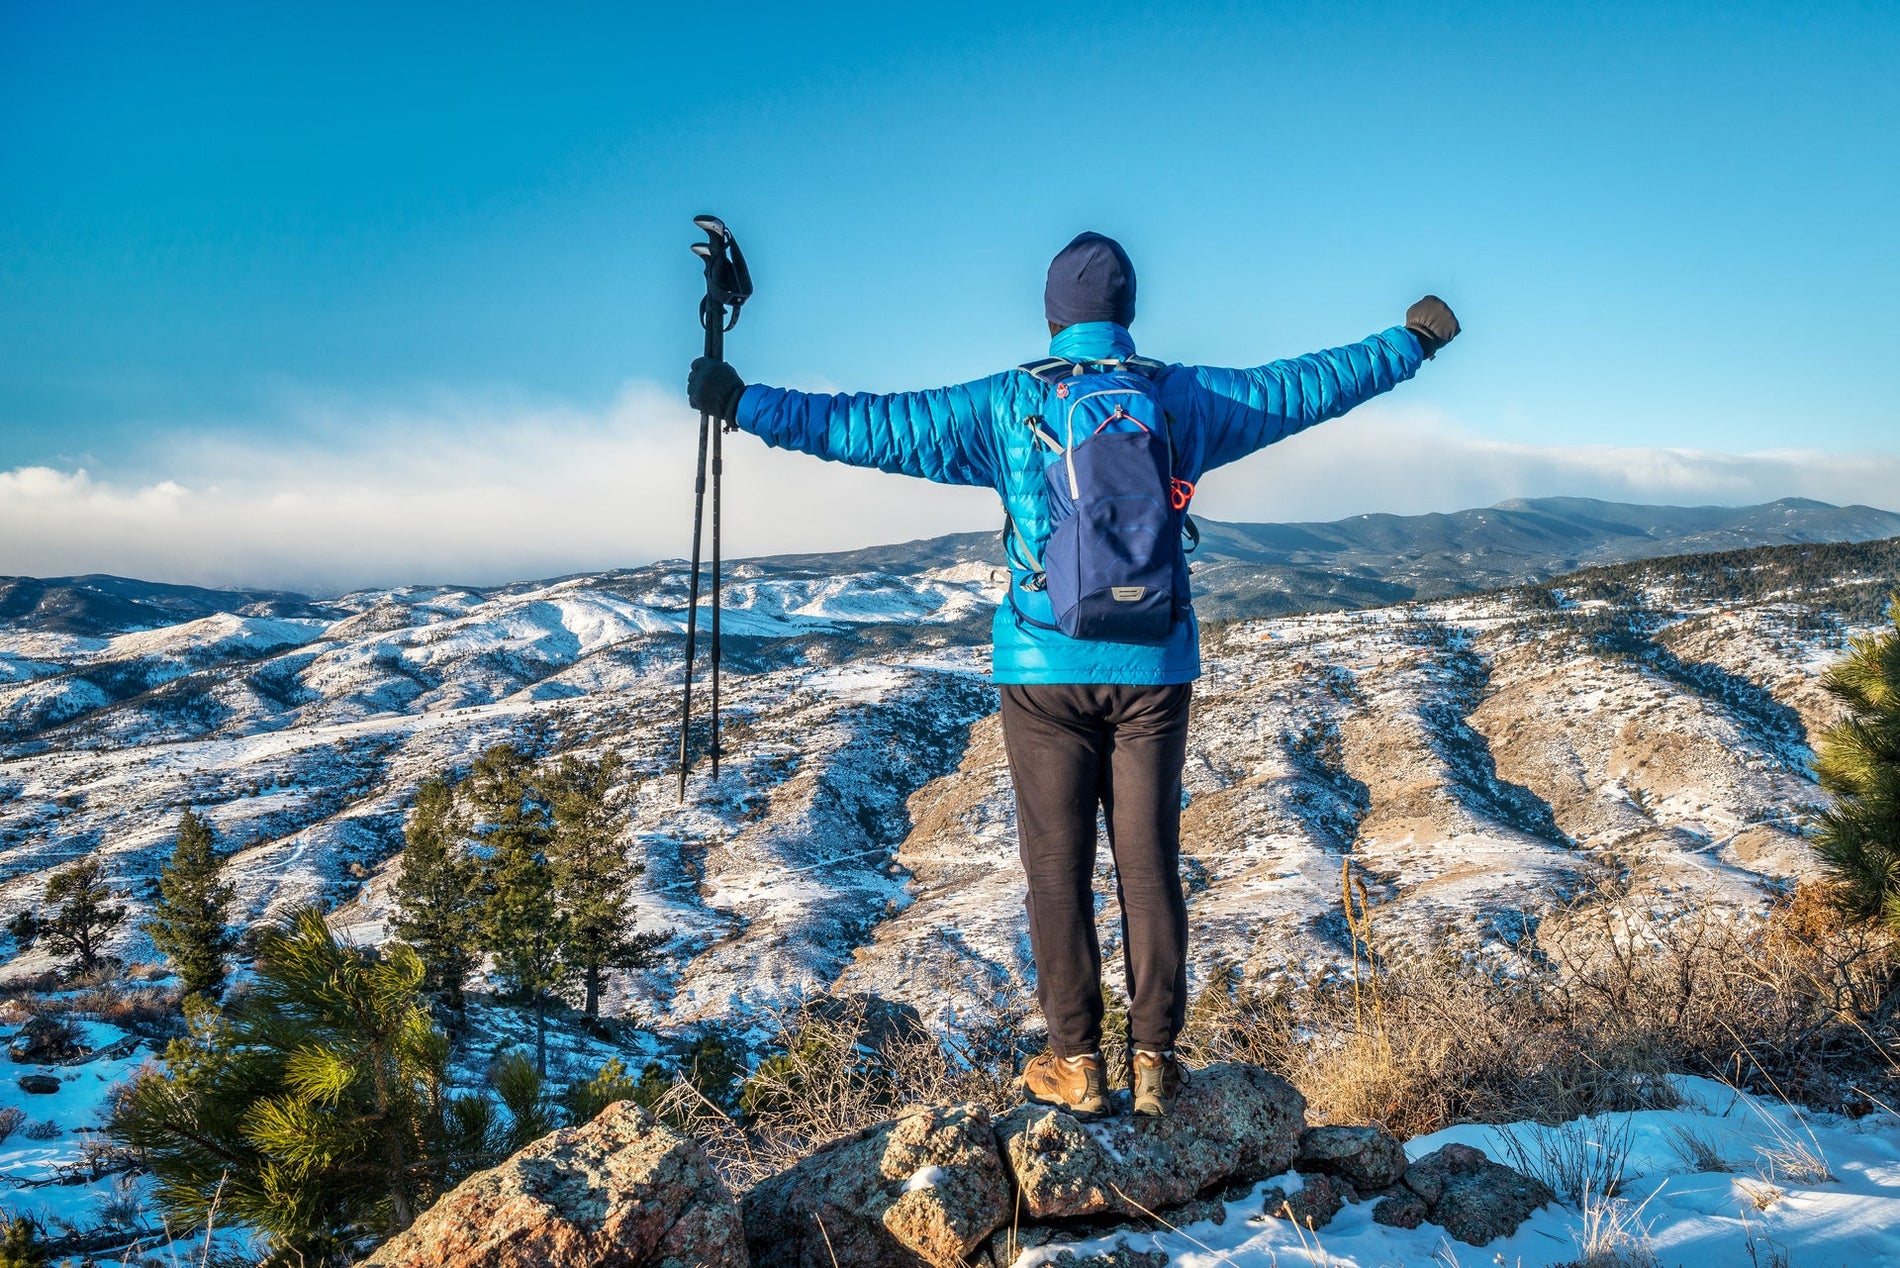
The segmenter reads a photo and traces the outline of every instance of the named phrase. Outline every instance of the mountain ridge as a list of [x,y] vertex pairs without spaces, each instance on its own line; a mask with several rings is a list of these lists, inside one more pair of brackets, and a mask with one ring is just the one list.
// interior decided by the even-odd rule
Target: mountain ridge
[[[1678,554],[1805,542],[1864,541],[1900,535],[1900,514],[1862,505],[1839,506],[1797,497],[1743,507],[1683,507],[1555,497],[1507,500],[1495,506],[1409,516],[1373,512],[1329,522],[1244,523],[1200,519],[1201,543],[1194,556],[1197,606],[1204,618],[1217,620],[1363,608],[1416,599],[1439,599],[1543,580],[1584,567]],[[48,578],[0,576],[0,628],[95,636],[161,627],[221,613],[245,617],[339,619],[368,606],[363,597],[429,591],[482,597],[552,587],[581,578],[626,576],[631,581],[684,565],[671,557],[642,566],[483,586],[431,585],[367,588],[328,598],[266,588],[186,586],[98,574]],[[832,552],[789,553],[728,560],[730,577],[883,573],[902,578],[961,565],[1003,566],[999,532],[952,534]]]

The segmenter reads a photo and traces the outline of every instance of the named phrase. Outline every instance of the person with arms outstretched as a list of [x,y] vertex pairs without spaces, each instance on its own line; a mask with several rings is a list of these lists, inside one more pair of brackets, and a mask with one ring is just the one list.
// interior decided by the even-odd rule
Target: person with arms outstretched
[[944,483],[991,486],[1003,500],[1010,588],[993,621],[993,667],[1013,784],[1038,1000],[1048,1028],[1048,1046],[1023,1072],[1026,1095],[1087,1118],[1112,1112],[1100,1044],[1103,1012],[1093,887],[1098,809],[1107,825],[1122,923],[1134,1111],[1165,1115],[1182,1082],[1173,1047],[1186,1018],[1187,918],[1179,871],[1179,828],[1191,691],[1201,667],[1182,536],[1195,486],[1205,473],[1353,408],[1405,381],[1460,332],[1450,307],[1429,294],[1409,308],[1404,322],[1360,342],[1245,370],[1162,363],[1137,357],[1132,336],[1137,279],[1126,251],[1108,236],[1083,232],[1058,253],[1048,269],[1044,302],[1051,338],[1049,359],[958,386],[896,394],[815,394],[746,383],[723,361],[700,357],[688,375],[691,404],[776,447]]

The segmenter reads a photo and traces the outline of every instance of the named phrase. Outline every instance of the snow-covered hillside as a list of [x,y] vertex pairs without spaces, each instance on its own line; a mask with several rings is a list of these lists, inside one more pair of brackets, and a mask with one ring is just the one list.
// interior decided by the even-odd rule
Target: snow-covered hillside
[[[382,937],[405,811],[418,783],[505,739],[538,751],[619,751],[632,775],[629,863],[639,869],[638,925],[674,934],[666,969],[614,981],[608,1007],[667,1024],[740,1016],[833,986],[906,1001],[945,1025],[1020,989],[1029,971],[1012,808],[983,650],[997,591],[988,567],[841,575],[740,565],[727,586],[727,761],[717,784],[701,765],[681,806],[673,782],[686,587],[678,570],[659,567],[483,591],[421,587],[361,593],[300,617],[223,614],[92,638],[22,628],[0,634],[0,917],[36,906],[51,869],[93,852],[140,905],[186,806],[208,816],[227,850],[248,921],[317,899],[363,939]],[[1300,972],[1341,953],[1340,866],[1349,859],[1393,926],[1508,941],[1604,857],[1743,906],[1808,866],[1798,835],[1819,794],[1807,770],[1807,732],[1829,716],[1816,679],[1884,581],[1877,563],[1813,596],[1782,586],[1758,600],[1709,600],[1667,572],[1610,600],[1534,591],[1224,625],[1208,631],[1188,770],[1185,844],[1197,973],[1217,958],[1258,973]],[[129,921],[114,951],[133,962],[155,956]],[[8,961],[15,976],[47,967],[39,952]],[[1841,616],[1841,585],[1861,596],[1852,619]]]

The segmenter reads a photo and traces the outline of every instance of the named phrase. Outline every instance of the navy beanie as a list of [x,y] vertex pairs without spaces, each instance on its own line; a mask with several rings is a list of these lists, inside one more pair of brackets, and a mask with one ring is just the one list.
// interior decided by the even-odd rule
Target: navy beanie
[[1072,240],[1050,263],[1045,290],[1045,310],[1048,320],[1058,326],[1105,321],[1130,326],[1135,314],[1136,274],[1127,254],[1116,240],[1094,232],[1084,232]]

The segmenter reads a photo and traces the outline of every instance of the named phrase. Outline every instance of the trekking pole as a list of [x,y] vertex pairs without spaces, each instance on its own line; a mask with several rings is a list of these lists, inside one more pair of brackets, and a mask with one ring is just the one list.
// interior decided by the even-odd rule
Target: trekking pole
[[[712,476],[711,643],[711,723],[709,747],[712,777],[717,779],[720,754],[719,731],[721,564],[721,491],[723,464],[721,436],[732,424],[722,425],[702,410],[696,466],[693,538],[686,634],[685,671],[679,746],[678,796],[683,803],[691,760],[690,736],[703,520],[709,458]],[[704,356],[723,361],[723,334],[735,326],[743,304],[753,291],[744,255],[723,222],[710,214],[694,218],[694,224],[708,235],[708,242],[693,244],[692,250],[704,263],[707,291],[700,304],[700,319],[704,332]]]

